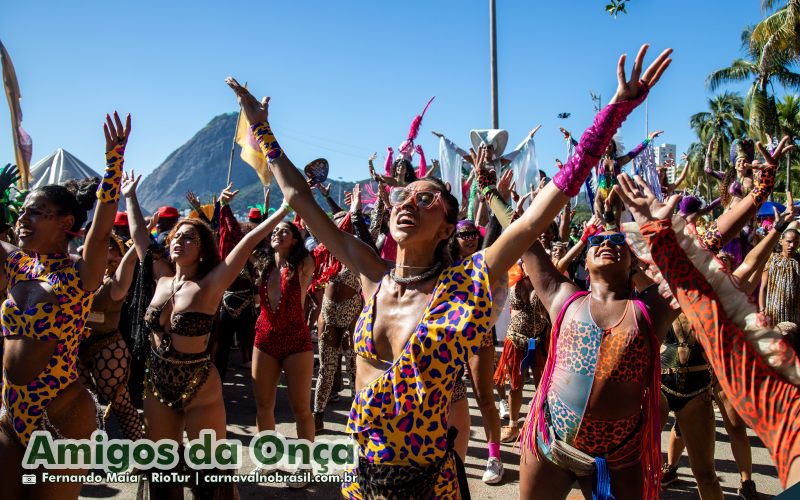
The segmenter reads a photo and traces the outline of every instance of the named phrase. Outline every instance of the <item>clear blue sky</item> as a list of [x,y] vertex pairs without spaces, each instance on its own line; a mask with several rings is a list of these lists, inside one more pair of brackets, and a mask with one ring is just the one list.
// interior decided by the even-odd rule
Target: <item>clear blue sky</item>
[[[148,173],[217,114],[238,110],[234,97],[222,80],[229,74],[248,84],[257,95],[272,95],[271,121],[279,141],[297,165],[324,155],[331,163],[332,176],[352,180],[366,177],[366,157],[375,150],[383,158],[386,146],[397,147],[406,135],[411,120],[431,95],[436,97],[424,120],[420,141],[429,157],[437,155],[437,141],[429,132],[436,129],[467,147],[469,129],[490,126],[488,23],[488,1],[321,1],[265,2],[149,1],[127,2],[46,1],[28,2],[0,0],[0,36],[15,64],[23,98],[24,126],[33,138],[34,162],[61,146],[97,169],[102,169],[104,140],[101,128],[106,111],[132,112],[133,128],[125,167]],[[565,146],[557,127],[563,125],[579,134],[592,119],[591,89],[608,101],[615,89],[615,62],[622,51],[633,57],[642,42],[652,43],[650,59],[666,46],[675,48],[673,65],[653,92],[649,104],[651,129],[665,129],[664,142],[676,143],[680,152],[694,139],[688,124],[689,115],[707,108],[706,75],[738,58],[741,28],[761,19],[758,0],[631,0],[628,14],[614,19],[604,12],[604,0],[524,1],[497,0],[500,112],[500,126],[509,130],[511,148],[537,123],[544,125],[537,135],[538,162],[551,173],[555,156],[565,157]],[[6,102],[0,104],[0,162],[14,161]],[[645,136],[643,106],[622,127],[627,148]],[[569,120],[558,120],[559,112],[573,113]]]

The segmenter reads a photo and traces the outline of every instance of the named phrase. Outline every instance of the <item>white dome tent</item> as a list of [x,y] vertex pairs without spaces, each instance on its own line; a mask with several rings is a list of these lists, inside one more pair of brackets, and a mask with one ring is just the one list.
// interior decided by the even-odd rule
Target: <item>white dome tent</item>
[[66,150],[60,148],[39,161],[30,168],[31,178],[30,188],[33,189],[50,184],[62,184],[70,180],[75,180],[90,177],[97,177],[101,178],[102,176]]

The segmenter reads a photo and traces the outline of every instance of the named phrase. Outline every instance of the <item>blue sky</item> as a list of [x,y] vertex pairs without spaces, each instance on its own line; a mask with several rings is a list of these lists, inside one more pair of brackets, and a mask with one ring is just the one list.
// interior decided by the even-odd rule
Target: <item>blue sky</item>
[[[436,129],[466,147],[469,129],[490,126],[488,39],[488,1],[360,1],[235,2],[176,1],[170,2],[0,1],[0,37],[12,56],[21,88],[25,127],[34,140],[34,162],[58,147],[64,147],[97,170],[102,169],[104,141],[101,128],[105,113],[116,109],[133,115],[133,129],[125,167],[148,173],[218,113],[237,111],[236,99],[222,80],[229,74],[248,84],[255,94],[272,96],[272,127],[288,155],[299,165],[323,155],[331,162],[331,176],[352,180],[366,177],[366,158],[375,150],[383,159],[387,145],[396,148],[405,137],[412,118],[432,95],[437,96],[425,118],[419,140],[430,158],[437,153],[437,142],[429,132]],[[687,118],[707,107],[706,75],[738,58],[741,29],[761,18],[758,0],[631,0],[628,14],[614,19],[604,12],[604,0],[544,1],[497,0],[500,126],[509,130],[511,148],[538,122],[544,126],[536,135],[539,164],[551,173],[555,156],[564,159],[566,148],[557,127],[564,126],[579,134],[590,122],[593,112],[590,90],[609,100],[616,87],[615,62],[622,51],[632,58],[643,41],[652,44],[649,60],[666,47],[674,47],[674,62],[649,99],[650,129],[665,129],[664,142],[676,143],[682,152],[693,139]],[[6,102],[0,105],[0,162],[14,160]],[[645,137],[643,106],[622,127],[627,148]],[[560,112],[573,113],[567,121],[556,118]]]

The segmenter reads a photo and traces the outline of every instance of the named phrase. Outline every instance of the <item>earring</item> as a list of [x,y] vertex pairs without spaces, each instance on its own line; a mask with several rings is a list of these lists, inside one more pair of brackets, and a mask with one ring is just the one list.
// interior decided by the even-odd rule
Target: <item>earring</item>
[[199,262],[202,262],[203,260],[202,256],[201,258],[200,256]]

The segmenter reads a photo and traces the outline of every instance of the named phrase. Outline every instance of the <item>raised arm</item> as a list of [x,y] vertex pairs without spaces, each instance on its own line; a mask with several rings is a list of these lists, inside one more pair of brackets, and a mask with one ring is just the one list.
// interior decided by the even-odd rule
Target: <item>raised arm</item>
[[586,246],[589,238],[599,232],[601,225],[601,221],[594,215],[585,225],[583,233],[581,237],[577,243],[571,247],[569,251],[563,256],[555,266],[558,272],[561,273],[565,272],[574,259],[577,258]]
[[315,201],[306,181],[277,143],[268,122],[268,106],[269,98],[264,98],[262,102],[258,102],[249,91],[240,85],[232,78],[227,78],[227,82],[236,93],[243,110],[252,126],[253,132],[269,162],[269,166],[287,201],[298,214],[317,239],[328,247],[334,256],[350,269],[370,281],[376,283],[380,281],[388,269],[388,265],[366,245],[350,234],[339,230]]
[[110,293],[111,300],[115,301],[119,301],[125,298],[133,280],[135,268],[138,258],[135,247],[131,247],[125,254],[112,277],[112,283]]
[[559,272],[542,245],[537,240],[522,256],[523,261],[527,274],[536,293],[546,309],[554,313],[550,316],[554,320],[560,310],[560,306],[571,295],[580,289],[560,272]]
[[[223,191],[220,196],[219,201],[221,207],[220,212],[219,246],[220,258],[224,260],[244,237],[244,234],[229,205],[230,201],[234,198],[238,191],[231,191],[232,185],[231,183]],[[268,210],[267,205],[264,210]]]
[[673,183],[668,186],[669,194],[670,194],[679,186],[683,183],[687,176],[689,170],[688,167],[688,162],[684,163],[682,171],[678,178]]
[[706,153],[704,161],[704,172],[709,175],[718,180],[723,180],[725,176],[725,173],[720,171],[715,171],[713,168],[713,162],[712,157],[714,148],[715,140],[712,138],[709,142]]
[[770,154],[759,141],[757,145],[760,152],[765,159],[766,165],[762,170],[753,190],[747,196],[737,203],[729,210],[725,212],[711,225],[702,238],[703,243],[711,253],[718,253],[722,247],[736,237],[770,195],[774,186],[778,164],[783,155],[792,150],[794,146],[789,144],[789,137],[785,136],[780,142],[774,153]]
[[278,210],[243,237],[221,262],[204,277],[201,283],[201,287],[209,291],[209,297],[216,299],[217,295],[221,296],[224,290],[230,286],[247,262],[253,249],[265,238],[269,235],[272,231],[290,212],[289,206],[285,201]]
[[104,130],[106,141],[106,167],[102,181],[97,191],[98,202],[96,206],[91,226],[84,243],[82,259],[80,267],[80,276],[85,290],[95,290],[102,282],[105,272],[107,259],[108,245],[119,201],[124,153],[131,127],[131,118],[128,114],[124,128],[116,111],[113,120],[107,115]]
[[335,214],[341,212],[343,210],[330,195],[330,190],[331,186],[330,182],[327,186],[324,186],[320,183],[309,184],[312,189],[317,189],[322,195],[329,207],[332,213]]
[[[732,274],[739,280],[739,286],[742,291],[749,295],[754,292],[760,281],[763,289],[766,280],[766,276],[761,277],[762,272],[770,258],[776,245],[785,229],[789,226],[793,215],[791,206],[792,200],[791,193],[787,193],[788,197],[787,210],[779,215],[775,209],[775,223],[767,235],[745,257],[742,263]],[[760,296],[759,305],[763,309]]]
[[142,175],[136,176],[133,171],[129,174],[123,173],[121,190],[126,202],[126,208],[128,215],[129,230],[138,256],[140,261],[144,263],[144,258],[152,243],[142,211],[138,202],[136,190]]
[[634,159],[645,150],[650,143],[657,137],[663,133],[663,131],[657,131],[649,134],[647,138],[635,147],[630,151],[621,157],[616,159],[620,168],[622,167]]
[[[623,121],[646,97],[650,88],[655,85],[670,63],[671,48],[661,53],[642,76],[642,65],[648,46],[644,45],[639,52],[633,67],[630,80],[625,79],[625,54],[620,59],[618,65],[618,89],[612,101],[596,116],[593,124],[584,133],[573,155],[566,164],[542,190],[522,216],[508,227],[493,245],[486,250],[486,257],[489,268],[490,279],[495,280],[505,273],[532,244],[547,227],[570,198],[578,194],[585,180],[599,160],[602,154]],[[482,186],[482,191],[491,193],[494,189],[490,186]]]

